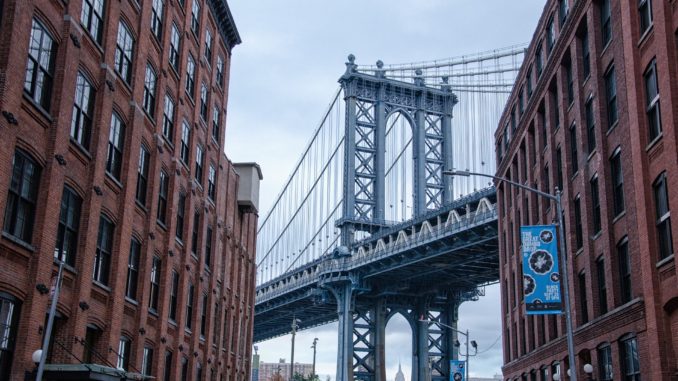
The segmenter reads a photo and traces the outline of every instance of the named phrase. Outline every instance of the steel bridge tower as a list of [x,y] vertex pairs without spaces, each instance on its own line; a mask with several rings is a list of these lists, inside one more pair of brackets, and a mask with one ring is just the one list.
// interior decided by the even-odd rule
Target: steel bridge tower
[[[408,121],[412,129],[413,173],[412,179],[413,217],[419,216],[428,211],[435,210],[452,201],[452,186],[450,178],[443,175],[443,170],[452,168],[451,140],[453,109],[458,99],[445,79],[441,88],[427,87],[421,69],[417,71],[413,83],[399,81],[386,77],[382,61],[377,62],[377,69],[373,75],[358,71],[354,55],[349,55],[346,72],[339,81],[343,90],[346,107],[344,158],[343,217],[335,224],[341,229],[341,245],[334,253],[340,257],[354,243],[356,234],[372,234],[389,225],[385,218],[386,200],[386,152],[387,121],[391,115],[398,113]],[[429,324],[419,321],[425,319],[456,327],[458,306],[464,300],[451,289],[445,296],[416,295],[417,289],[399,295],[391,292],[364,300],[360,297],[361,287],[360,280],[350,273],[344,277],[334,278],[322,285],[336,298],[339,327],[339,343],[337,363],[337,380],[381,381],[386,379],[384,342],[386,323],[398,311],[406,318],[412,329],[414,359],[412,366],[414,380],[448,379],[450,360],[458,358],[455,346],[456,334],[442,326],[429,330]],[[440,377],[428,378],[432,371]]]

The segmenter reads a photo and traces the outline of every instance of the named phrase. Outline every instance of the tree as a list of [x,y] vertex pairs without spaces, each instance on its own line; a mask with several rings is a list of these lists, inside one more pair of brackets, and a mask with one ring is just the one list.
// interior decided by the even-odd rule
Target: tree
[[320,381],[319,377],[316,375],[311,375],[305,376],[302,374],[297,372],[297,373],[294,374],[293,381]]

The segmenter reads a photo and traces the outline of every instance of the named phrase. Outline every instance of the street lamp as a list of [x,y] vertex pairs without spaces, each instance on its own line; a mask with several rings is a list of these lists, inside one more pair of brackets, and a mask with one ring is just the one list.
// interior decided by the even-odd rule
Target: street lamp
[[291,347],[291,354],[290,375],[289,380],[292,381],[294,377],[294,359],[295,339],[296,331],[299,326],[297,325],[302,321],[298,319],[294,317],[293,317],[291,326],[292,330]]
[[313,355],[312,374],[312,379],[316,378],[315,377],[316,356],[316,350],[317,346],[318,338],[314,338],[311,348],[313,348]]
[[[477,176],[491,178],[537,194],[541,196],[556,202],[560,234],[560,250],[562,254],[563,262],[563,272],[562,276],[564,292],[566,324],[566,332],[568,352],[569,368],[576,369],[575,362],[575,356],[571,315],[571,311],[569,293],[569,275],[568,270],[566,244],[561,196],[561,192],[556,186],[555,191],[555,195],[538,190],[510,180],[508,179],[492,175],[467,171],[451,170],[453,171],[443,171],[443,175],[460,176]],[[572,373],[571,381],[577,381],[576,371]]]
[[[442,326],[466,337],[465,347],[466,345],[466,351],[465,355],[466,359],[466,375],[465,379],[468,380],[469,378],[469,356],[477,356],[477,342],[474,340],[469,340],[469,332],[468,329],[464,332],[457,329],[449,325],[439,322],[434,322],[430,320],[421,318],[419,321],[423,323],[436,324]],[[474,354],[470,355],[469,348],[469,341],[471,345],[474,349]],[[454,345],[459,348],[461,345],[459,341],[456,339]]]

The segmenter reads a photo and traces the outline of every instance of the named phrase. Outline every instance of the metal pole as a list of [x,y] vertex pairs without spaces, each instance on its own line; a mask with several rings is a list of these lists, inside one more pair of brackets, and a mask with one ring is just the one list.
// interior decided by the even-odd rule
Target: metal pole
[[312,377],[315,378],[316,357],[316,350],[318,338],[315,338],[312,345],[313,349],[313,358],[312,373]]
[[291,353],[290,375],[289,380],[292,381],[294,376],[294,357],[295,341],[296,329],[297,327],[296,322],[296,318],[293,318],[292,325],[292,332]]
[[470,342],[469,335],[469,331],[467,328],[466,333],[466,378],[464,378],[468,381],[470,376],[469,369],[469,340]]
[[560,249],[562,253],[563,269],[562,273],[564,292],[566,323],[566,331],[570,373],[570,380],[577,381],[577,369],[576,367],[573,334],[571,315],[571,309],[569,293],[569,279],[568,264],[564,226],[563,214],[561,196],[561,192],[556,186],[556,196],[557,210],[559,222],[560,240]]
[[42,381],[42,378],[48,350],[51,337],[51,333],[53,326],[60,289],[60,286],[64,262],[59,260],[59,267],[54,289],[52,296],[48,319],[47,327],[45,333],[43,340],[42,351],[36,377],[36,381]]

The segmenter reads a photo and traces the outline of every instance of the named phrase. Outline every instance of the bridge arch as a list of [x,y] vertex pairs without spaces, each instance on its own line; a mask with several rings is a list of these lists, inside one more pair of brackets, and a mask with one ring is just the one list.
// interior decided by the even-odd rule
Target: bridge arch
[[384,154],[385,168],[384,191],[385,195],[384,220],[399,222],[412,218],[414,205],[414,159],[413,140],[415,124],[410,114],[401,108],[396,108],[386,116]]

